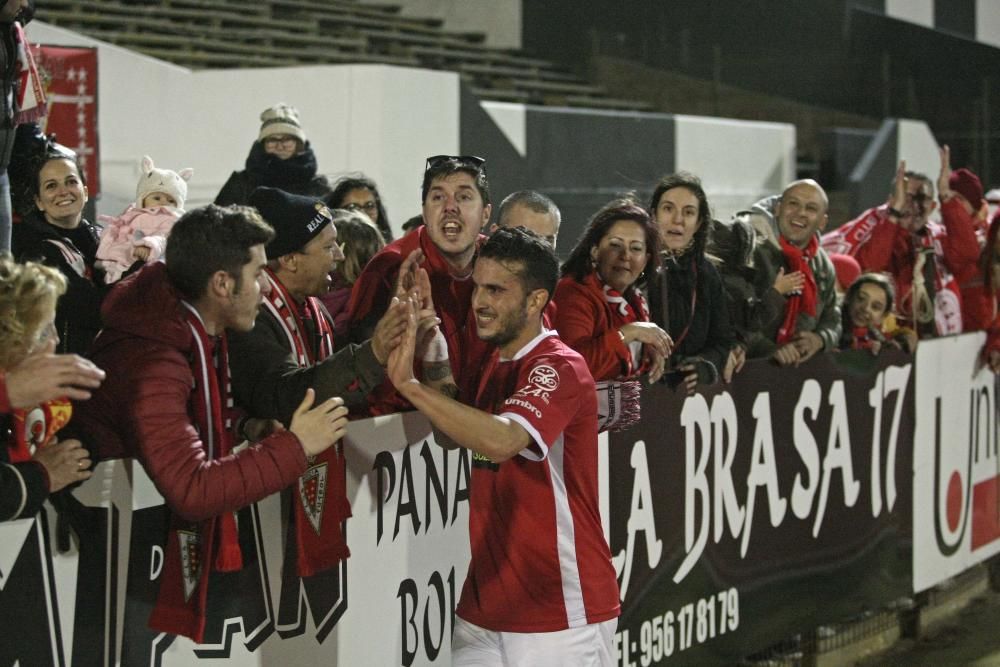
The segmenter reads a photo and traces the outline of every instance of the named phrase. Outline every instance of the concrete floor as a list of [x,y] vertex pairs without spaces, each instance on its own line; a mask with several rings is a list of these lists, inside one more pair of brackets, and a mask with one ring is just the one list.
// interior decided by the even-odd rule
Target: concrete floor
[[859,663],[858,667],[1000,667],[1000,593],[989,591],[973,599],[965,608],[918,640],[900,640],[889,653],[867,659]]

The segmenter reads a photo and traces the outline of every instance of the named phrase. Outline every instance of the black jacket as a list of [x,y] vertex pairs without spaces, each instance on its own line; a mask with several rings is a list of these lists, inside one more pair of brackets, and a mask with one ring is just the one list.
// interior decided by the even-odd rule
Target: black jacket
[[[253,329],[247,332],[228,332],[229,356],[233,393],[237,403],[253,417],[276,419],[289,426],[292,415],[304,397],[306,390],[311,387],[316,391],[315,405],[333,396],[341,396],[348,407],[355,409],[367,405],[367,395],[384,379],[384,370],[376,360],[369,340],[360,345],[348,344],[312,368],[298,368],[286,333],[267,308],[261,308]],[[310,344],[314,354],[319,350],[319,336],[313,335]]]
[[246,169],[242,171],[234,171],[216,197],[214,203],[221,206],[233,204],[247,205],[251,194],[257,187],[264,186],[278,188],[287,192],[322,199],[332,191],[326,176],[317,176],[317,164],[314,152],[307,142],[303,152],[286,160],[281,159],[264,151],[263,144],[255,141],[246,161]]
[[714,266],[703,256],[696,257],[692,252],[678,258],[664,257],[662,266],[649,282],[648,295],[652,319],[669,333],[676,345],[668,364],[673,368],[692,361],[698,362],[699,383],[710,384],[718,380],[734,342],[734,334],[730,323],[726,297],[721,279]]
[[0,521],[32,517],[38,512],[48,495],[48,478],[43,466],[35,461],[10,463],[6,441],[11,438],[11,416],[7,414],[0,414]]
[[[100,309],[102,300],[109,287],[103,285],[103,271],[94,265],[99,238],[97,227],[85,220],[81,221],[80,226],[73,230],[62,229],[48,223],[40,212],[36,211],[14,226],[12,233],[12,253],[18,261],[37,261],[58,269],[67,279],[67,292],[57,301],[56,324],[60,338],[59,353],[85,354],[101,327]],[[77,263],[70,260],[74,252],[81,258]]]

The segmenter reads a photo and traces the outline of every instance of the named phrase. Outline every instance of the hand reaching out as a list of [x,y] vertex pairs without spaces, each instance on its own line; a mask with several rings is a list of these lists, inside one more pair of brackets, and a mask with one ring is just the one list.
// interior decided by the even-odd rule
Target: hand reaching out
[[315,391],[309,387],[302,402],[293,414],[289,430],[298,437],[307,456],[314,456],[326,450],[345,435],[348,422],[348,411],[340,397],[333,397],[316,406],[313,405],[315,398]]
[[380,365],[385,366],[390,353],[399,343],[405,330],[407,313],[405,306],[399,298],[393,297],[389,307],[385,314],[378,322],[372,334],[371,342],[373,354]]
[[65,354],[55,355],[49,350],[29,356],[7,371],[5,379],[9,401],[12,407],[25,409],[33,407],[43,402],[64,396],[72,400],[85,400],[91,397],[89,389],[98,388],[105,377],[104,372],[88,360],[76,355]]
[[396,346],[390,354],[387,366],[387,374],[390,380],[397,390],[403,393],[406,385],[417,381],[413,373],[413,368],[418,326],[413,300],[408,298],[405,302],[407,315],[406,328],[399,345]]

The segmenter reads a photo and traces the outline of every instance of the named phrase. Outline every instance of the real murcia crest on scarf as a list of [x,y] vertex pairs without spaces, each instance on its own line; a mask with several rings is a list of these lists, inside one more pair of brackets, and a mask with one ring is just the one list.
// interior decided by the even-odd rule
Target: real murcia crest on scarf
[[201,572],[200,543],[200,537],[196,532],[184,530],[178,530],[178,543],[180,551],[185,603],[189,600],[199,581]]
[[317,534],[320,535],[327,488],[328,464],[324,462],[310,467],[298,480],[298,489],[304,512],[307,518]]

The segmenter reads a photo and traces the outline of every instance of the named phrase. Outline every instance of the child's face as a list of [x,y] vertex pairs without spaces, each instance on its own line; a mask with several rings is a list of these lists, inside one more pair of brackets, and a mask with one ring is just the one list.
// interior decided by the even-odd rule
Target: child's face
[[860,288],[848,306],[852,324],[856,327],[881,327],[887,311],[887,295],[883,288],[875,284],[865,283]]
[[162,206],[177,207],[177,202],[171,195],[161,192],[154,192],[146,195],[142,203],[142,208],[148,208]]

